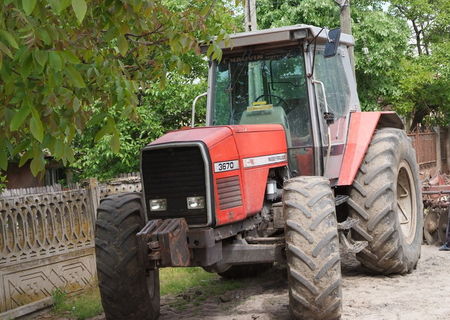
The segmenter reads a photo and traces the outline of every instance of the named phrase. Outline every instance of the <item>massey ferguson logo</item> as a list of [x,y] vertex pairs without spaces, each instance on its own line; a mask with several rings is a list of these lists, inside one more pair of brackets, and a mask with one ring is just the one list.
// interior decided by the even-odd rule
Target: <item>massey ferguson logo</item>
[[263,156],[251,158],[245,158],[243,161],[244,167],[246,168],[264,165],[282,162],[287,161],[287,155],[288,154],[284,153],[283,154],[279,154]]

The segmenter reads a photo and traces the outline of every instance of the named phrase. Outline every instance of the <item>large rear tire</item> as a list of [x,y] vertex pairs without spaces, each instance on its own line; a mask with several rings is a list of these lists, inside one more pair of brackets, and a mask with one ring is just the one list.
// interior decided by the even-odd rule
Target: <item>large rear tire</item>
[[359,224],[353,228],[353,237],[357,240],[363,240],[368,241],[368,246],[356,255],[358,260],[367,268],[373,272],[383,274],[403,273],[411,272],[416,266],[420,256],[423,228],[423,209],[420,183],[414,149],[403,129],[385,128],[376,132],[369,147],[364,160],[352,186],[348,203],[350,216],[359,219]]
[[96,235],[95,239],[97,268],[100,292],[106,319],[117,320],[125,319],[136,320],[140,319],[153,320],[158,318],[160,307],[159,270],[147,271],[138,258],[138,249],[136,235],[143,227],[141,193],[127,193],[108,197],[102,201],[98,209],[98,215],[96,223]]
[[334,198],[328,180],[323,177],[299,177],[290,180],[285,184],[283,196],[284,214],[286,221],[286,247],[288,271],[289,293],[289,304],[291,313],[294,319],[322,320],[339,319],[341,312],[341,277],[339,245]]

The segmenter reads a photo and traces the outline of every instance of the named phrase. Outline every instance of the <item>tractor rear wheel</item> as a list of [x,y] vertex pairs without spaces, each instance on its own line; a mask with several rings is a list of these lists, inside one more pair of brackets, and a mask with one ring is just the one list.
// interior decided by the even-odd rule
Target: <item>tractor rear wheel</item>
[[352,229],[353,237],[357,240],[364,240],[368,242],[368,246],[356,255],[364,267],[374,272],[382,274],[404,273],[411,272],[416,266],[420,256],[423,228],[423,209],[420,184],[415,154],[411,143],[403,130],[391,128],[386,128],[377,131],[374,136],[358,173],[353,183],[348,203],[350,216],[359,219],[359,224]]
[[323,320],[336,319],[340,318],[341,308],[341,276],[338,234],[334,198],[328,179],[321,177],[298,177],[290,180],[285,184],[283,196],[283,205],[286,222],[285,231],[289,289],[289,304],[291,313],[294,319]]
[[98,215],[96,223],[96,234],[95,241],[98,278],[102,303],[105,313],[106,319],[129,319],[136,320],[140,319],[153,320],[158,318],[160,306],[159,271],[155,270],[147,272],[138,257],[138,249],[136,235],[144,226],[140,193],[127,193],[108,197],[102,201],[98,209]]

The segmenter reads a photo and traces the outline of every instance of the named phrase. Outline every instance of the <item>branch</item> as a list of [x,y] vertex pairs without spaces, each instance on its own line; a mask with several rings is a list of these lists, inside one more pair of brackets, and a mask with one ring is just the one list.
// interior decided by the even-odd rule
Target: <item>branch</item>
[[210,14],[211,13],[214,6],[216,2],[216,0],[213,0],[209,9],[204,18],[205,18],[205,21]]
[[157,41],[141,41],[129,38],[129,40],[139,45],[150,46],[163,43],[167,41],[169,40],[167,38],[161,39]]
[[161,23],[155,30],[145,33],[138,35],[130,33],[126,33],[124,36],[128,39],[133,40],[129,38],[131,37],[135,37],[133,38],[139,39],[143,37],[149,36],[149,35],[163,32],[165,30],[160,30],[163,26]]

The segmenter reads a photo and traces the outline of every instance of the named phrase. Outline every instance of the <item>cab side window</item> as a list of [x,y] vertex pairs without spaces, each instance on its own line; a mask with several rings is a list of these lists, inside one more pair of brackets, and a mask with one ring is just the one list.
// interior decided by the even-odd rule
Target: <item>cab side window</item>
[[345,115],[350,105],[351,93],[349,84],[344,67],[343,54],[343,50],[339,49],[337,54],[333,57],[325,58],[323,55],[323,49],[317,51],[315,66],[315,78],[324,84],[326,95],[329,111],[334,113],[335,119],[337,119]]

